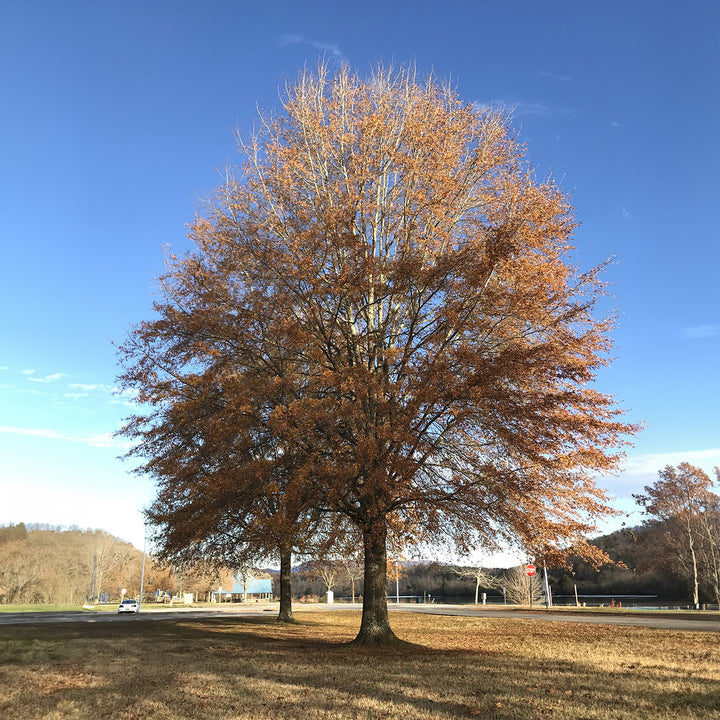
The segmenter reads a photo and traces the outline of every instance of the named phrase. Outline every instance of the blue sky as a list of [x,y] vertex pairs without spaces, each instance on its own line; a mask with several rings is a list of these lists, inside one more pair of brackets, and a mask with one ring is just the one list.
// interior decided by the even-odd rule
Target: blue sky
[[142,547],[142,509],[153,497],[151,481],[127,474],[132,466],[117,459],[124,447],[113,435],[132,408],[131,399],[114,392],[117,369],[114,342],[121,342],[131,324],[148,317],[166,246],[183,251],[186,226],[235,156],[233,131],[249,132],[260,108],[275,109],[283,83],[322,57],[367,73],[375,62],[414,63],[422,76],[431,70],[454,83],[464,100],[512,108],[514,124],[540,177],[551,175],[572,197],[579,221],[576,261],[585,270],[612,255],[616,260],[606,274],[619,315],[614,365],[598,377],[599,388],[616,396],[632,420],[646,422],[621,477],[600,481],[630,510],[629,494],[641,490],[665,464],[688,460],[709,470],[720,463],[720,332],[718,210],[720,206],[720,4],[714,2],[496,3],[475,1],[291,2],[170,1],[101,3],[83,0],[0,0],[0,523],[35,522],[103,528]]

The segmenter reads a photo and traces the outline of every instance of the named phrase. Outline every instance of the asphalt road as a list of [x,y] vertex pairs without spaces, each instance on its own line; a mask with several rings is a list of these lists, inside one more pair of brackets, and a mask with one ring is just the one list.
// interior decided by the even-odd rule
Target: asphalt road
[[589,624],[599,624],[642,627],[666,630],[712,632],[720,632],[720,616],[716,614],[710,615],[698,613],[689,613],[686,617],[676,614],[663,615],[658,613],[649,614],[577,613],[570,611],[562,611],[554,612],[545,610],[531,611],[495,609],[478,609],[459,606],[437,606],[427,605],[414,608],[403,608],[407,611],[443,615],[452,615],[515,619],[528,619],[558,622],[571,622]]
[[[542,620],[553,622],[568,622],[642,627],[665,630],[683,631],[720,632],[720,615],[701,613],[672,614],[654,613],[643,614],[597,613],[587,614],[564,611],[555,612],[543,610],[529,611],[493,607],[487,608],[457,605],[396,605],[390,602],[388,607],[391,612],[410,612],[435,615]],[[0,628],[10,625],[54,623],[120,623],[147,621],[254,616],[274,616],[277,611],[277,604],[253,604],[245,606],[232,605],[221,609],[209,608],[196,609],[179,607],[158,609],[151,606],[138,615],[130,614],[118,615],[112,612],[85,611],[71,612],[0,613]],[[297,604],[294,609],[298,611],[319,611],[331,609],[325,604]],[[360,609],[362,605],[336,604],[332,609],[339,610]]]
[[129,613],[119,614],[107,611],[77,611],[0,613],[0,628],[7,625],[65,623],[118,623],[150,620],[154,621],[221,617],[225,617],[275,614],[278,608],[257,605],[244,608],[234,608],[230,610],[215,610],[178,608],[158,610],[154,608],[137,614]]

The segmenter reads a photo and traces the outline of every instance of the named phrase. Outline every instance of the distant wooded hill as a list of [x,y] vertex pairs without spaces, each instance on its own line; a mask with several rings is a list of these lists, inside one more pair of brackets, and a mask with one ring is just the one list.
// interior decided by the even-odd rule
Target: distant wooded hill
[[[122,588],[126,589],[128,598],[139,596],[143,552],[101,530],[68,529],[43,525],[19,525],[0,527],[0,602],[74,604],[97,600],[101,593],[107,593],[112,601],[119,599]],[[624,529],[596,539],[592,542],[601,548],[618,564],[604,566],[597,570],[577,560],[572,572],[556,568],[548,568],[549,580],[555,597],[574,594],[575,586],[579,595],[655,595],[667,599],[687,599],[689,590],[682,568],[671,566],[664,554],[667,528],[662,522],[653,526]],[[457,567],[432,563],[404,563],[398,582],[400,596],[473,596],[475,588],[474,580],[458,576]],[[232,584],[229,571],[219,573],[209,568],[195,568],[192,572],[176,573],[156,565],[149,556],[146,560],[145,591],[153,594],[157,588],[195,593],[204,599],[211,589]],[[298,566],[293,573],[293,596],[323,596],[327,588],[323,580],[305,566]],[[348,576],[339,571],[334,578],[332,587],[337,597],[351,597],[352,584]],[[362,594],[362,579],[356,576],[355,594]],[[499,589],[483,588],[489,597],[498,596]],[[709,589],[705,589],[701,602],[712,602]],[[396,589],[394,578],[387,591],[393,597]]]
[[[43,603],[76,605],[96,601],[105,593],[113,603],[119,599],[124,588],[128,597],[139,597],[141,581],[143,553],[131,545],[101,530],[68,529],[46,525],[19,524],[0,528],[0,603]],[[216,572],[200,569],[181,575],[156,565],[148,555],[145,570],[145,590],[154,593],[157,588],[175,591],[181,584],[183,591],[205,593],[222,580]]]
[[102,531],[65,530],[48,526],[28,526],[22,524],[0,528],[0,596],[3,602],[73,604],[80,604],[106,590],[116,597],[122,588],[139,588],[142,556],[134,547]]
[[[604,550],[616,564],[607,564],[597,570],[591,566],[578,560],[574,560],[572,572],[548,568],[549,579],[555,597],[562,595],[573,595],[576,587],[579,594],[592,595],[657,595],[660,599],[689,600],[691,592],[688,579],[682,568],[673,563],[666,551],[668,523],[658,523],[652,526],[643,526],[623,529],[592,540],[593,544]],[[705,588],[702,602],[714,602],[710,588]]]
[[[624,529],[595,539],[590,542],[606,552],[615,564],[607,564],[597,569],[575,558],[572,569],[548,568],[548,578],[555,598],[564,595],[574,597],[576,587],[579,595],[654,595],[667,600],[689,600],[691,592],[686,569],[672,560],[667,550],[671,527],[668,523],[661,522],[650,525]],[[474,593],[475,583],[472,578],[459,576],[459,567],[432,563],[404,563],[398,582],[400,596],[421,596],[425,595],[471,597]],[[321,578],[301,566],[293,572],[293,593],[297,598],[306,595],[317,596],[325,592],[325,584]],[[339,571],[332,586],[336,596],[351,596],[350,580]],[[489,568],[489,574],[498,579],[497,586],[481,588],[489,597],[496,599],[501,595],[503,570]],[[712,587],[701,588],[701,602],[714,602]],[[387,589],[391,597],[395,595],[396,588],[394,578]],[[355,592],[362,593],[360,580]]]

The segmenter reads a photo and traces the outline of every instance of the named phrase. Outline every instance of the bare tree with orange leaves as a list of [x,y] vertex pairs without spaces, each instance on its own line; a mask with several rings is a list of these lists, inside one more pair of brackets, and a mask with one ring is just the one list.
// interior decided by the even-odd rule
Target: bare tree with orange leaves
[[666,528],[666,552],[675,568],[689,580],[692,592],[692,602],[695,607],[699,606],[700,582],[704,579],[713,589],[715,599],[719,601],[720,560],[718,549],[717,515],[720,504],[718,496],[712,492],[712,480],[702,469],[683,461],[676,467],[668,465],[658,473],[658,478],[652,486],[645,486],[645,494],[633,494],[637,503],[641,505],[648,516],[646,524],[650,525],[662,522]]
[[[363,616],[357,644],[388,644],[397,641],[388,622],[386,580],[388,531],[408,544],[449,536],[460,550],[511,542],[549,560],[569,549],[593,556],[583,539],[610,509],[593,476],[617,469],[621,445],[637,428],[621,419],[613,399],[591,387],[596,371],[607,363],[612,319],[594,317],[601,267],[581,273],[568,262],[575,222],[569,200],[550,182],[537,182],[502,113],[461,101],[454,90],[432,78],[418,80],[412,70],[378,68],[365,80],[344,67],[332,76],[324,65],[287,87],[280,114],[262,117],[256,134],[239,142],[243,160],[192,227],[193,252],[171,260],[157,317],[136,329],[124,349],[125,379],[153,409],[131,421],[129,429],[140,441],[136,453],[149,458],[145,466],[161,480],[173,477],[173,461],[158,463],[186,420],[204,412],[217,420],[217,440],[204,438],[218,458],[230,432],[258,458],[268,459],[255,437],[270,438],[278,464],[291,452],[294,468],[283,492],[299,506],[348,519],[362,536],[364,552]],[[187,399],[217,387],[223,411]],[[242,476],[243,459],[235,452],[235,474]],[[176,431],[167,419],[177,410]],[[195,492],[204,492],[201,472]]]

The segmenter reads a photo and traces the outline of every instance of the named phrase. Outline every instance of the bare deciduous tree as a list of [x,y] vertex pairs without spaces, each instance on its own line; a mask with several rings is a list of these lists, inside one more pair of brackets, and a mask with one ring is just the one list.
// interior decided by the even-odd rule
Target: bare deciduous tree
[[475,589],[474,604],[478,605],[480,587],[489,589],[498,587],[499,586],[497,577],[493,576],[491,573],[481,566],[475,566],[473,567],[461,567],[456,569],[455,572],[459,577],[471,579],[475,581]]
[[[702,469],[684,462],[675,467],[668,465],[658,473],[658,479],[653,485],[645,487],[645,494],[634,495],[635,500],[643,507],[651,522],[665,521],[670,529],[667,533],[667,546],[672,554],[671,558],[678,570],[688,578],[691,588],[693,605],[698,605],[700,584],[703,574],[709,572],[713,562],[712,547],[713,535],[711,531],[712,525],[710,517],[717,506],[718,498],[711,490],[712,483],[709,477]],[[704,548],[710,564],[702,564],[703,541],[711,543]]]
[[526,605],[538,605],[543,602],[544,596],[541,581],[537,575],[530,577],[526,574],[526,565],[519,565],[506,570],[500,581],[501,586],[505,588],[505,595],[508,601],[513,604]]

